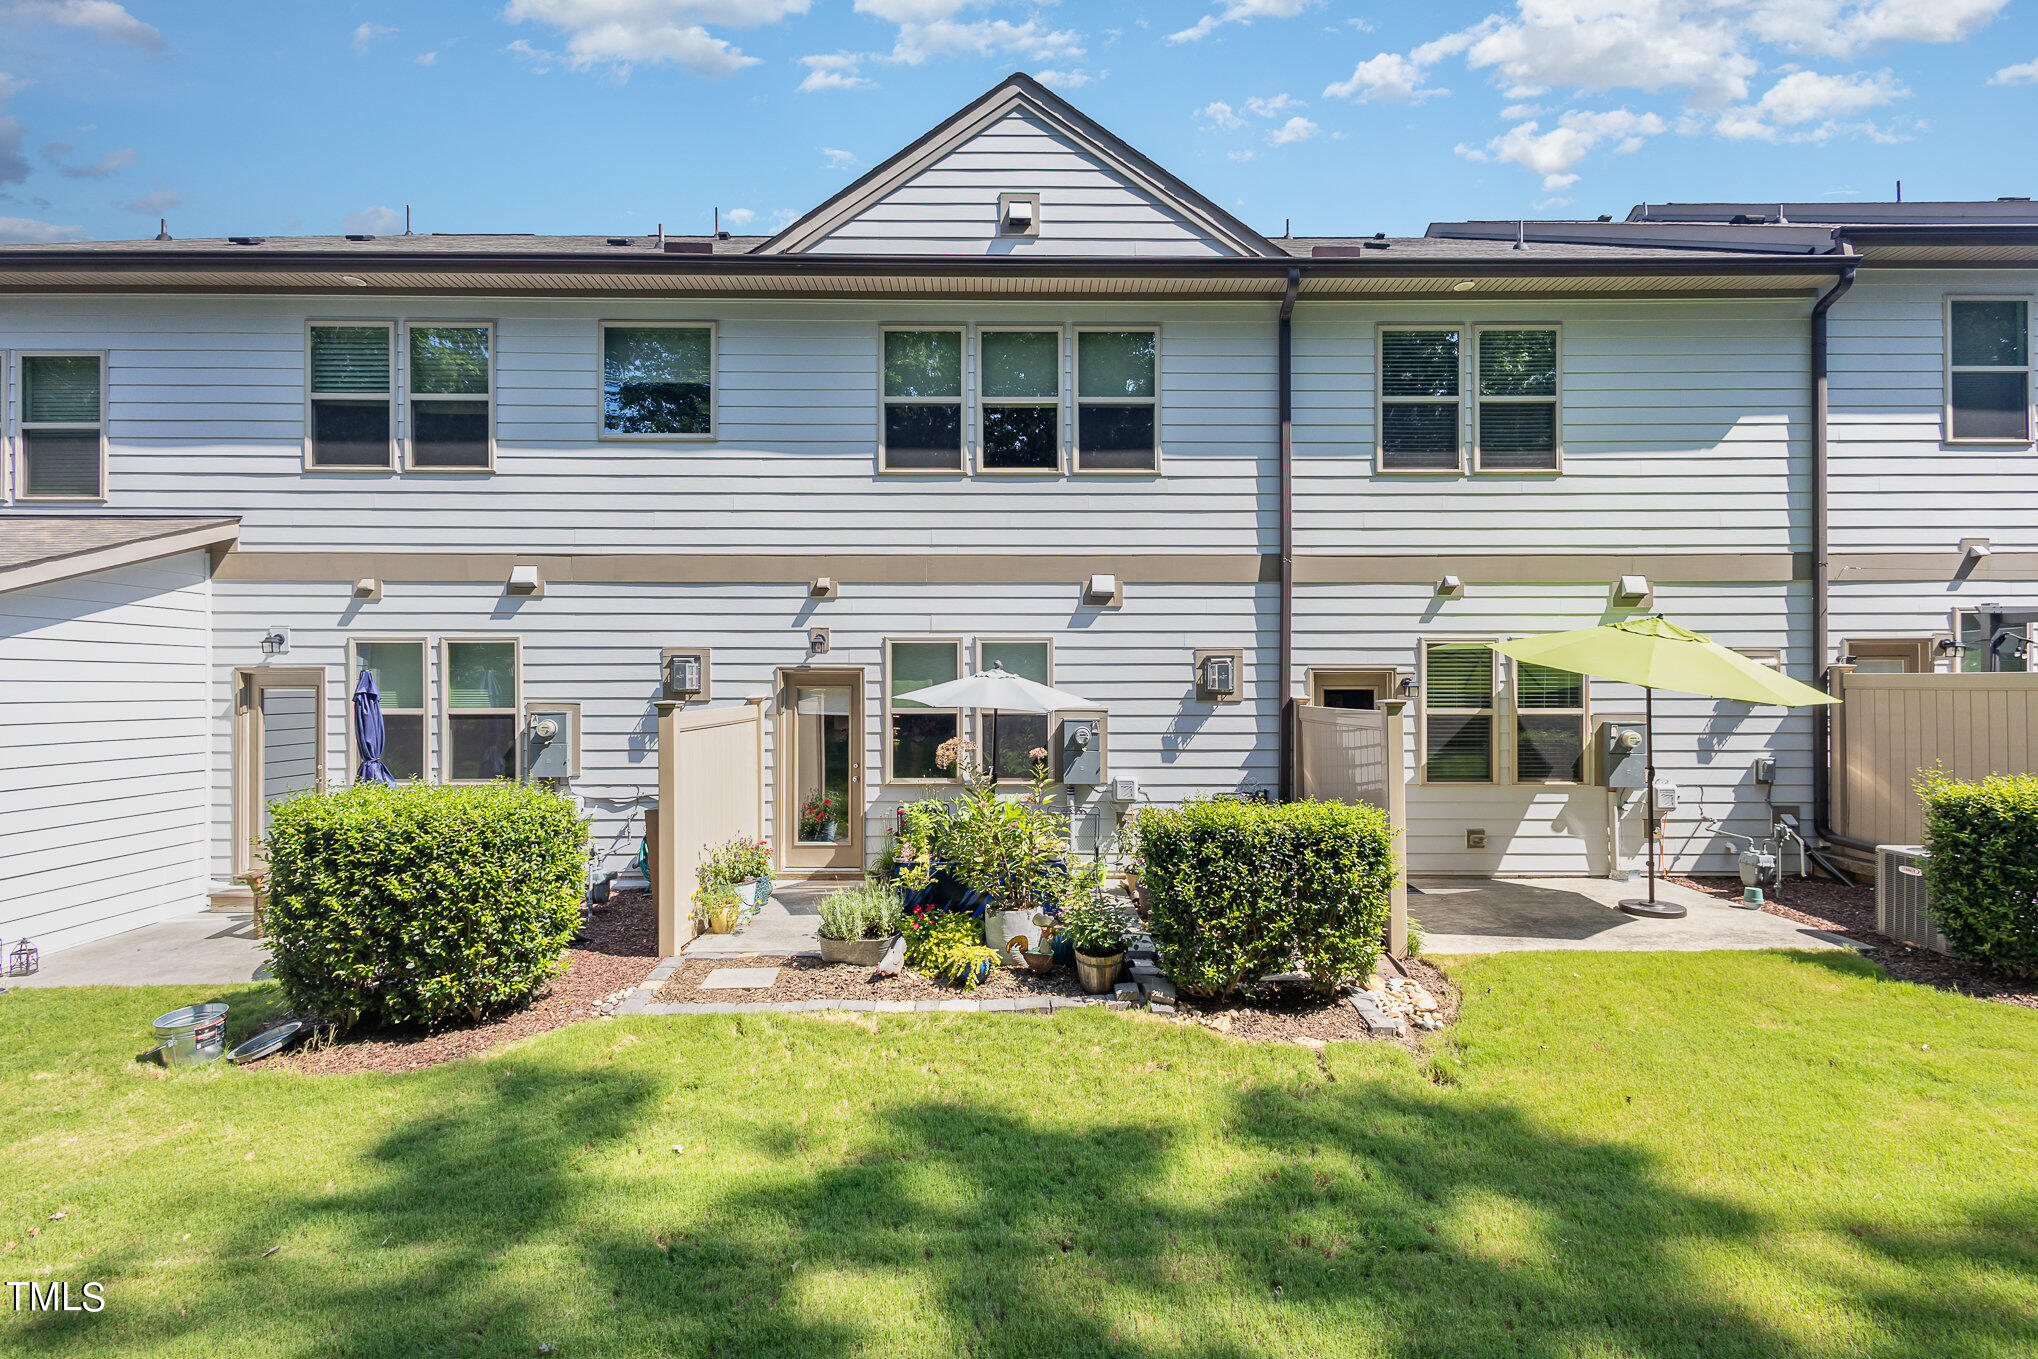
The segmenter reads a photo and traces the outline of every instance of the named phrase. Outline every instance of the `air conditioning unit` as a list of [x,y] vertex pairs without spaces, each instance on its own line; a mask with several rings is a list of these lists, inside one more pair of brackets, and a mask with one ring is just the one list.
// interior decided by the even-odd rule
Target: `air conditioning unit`
[[1876,928],[1892,939],[1951,955],[1950,944],[1938,930],[1930,912],[1930,897],[1923,868],[1930,854],[1921,846],[1880,845],[1876,849]]

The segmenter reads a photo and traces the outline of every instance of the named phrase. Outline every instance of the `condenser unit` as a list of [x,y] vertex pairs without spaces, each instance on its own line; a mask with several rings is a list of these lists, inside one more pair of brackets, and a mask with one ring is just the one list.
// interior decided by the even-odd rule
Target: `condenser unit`
[[1886,845],[1876,847],[1876,928],[1893,939],[1949,955],[1952,951],[1948,942],[1939,931],[1930,913],[1930,896],[1923,867],[1930,856],[1923,847]]

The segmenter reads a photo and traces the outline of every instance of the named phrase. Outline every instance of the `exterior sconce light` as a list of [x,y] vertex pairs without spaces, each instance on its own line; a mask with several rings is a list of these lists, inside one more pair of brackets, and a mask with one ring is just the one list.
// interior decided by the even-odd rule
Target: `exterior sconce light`
[[710,651],[706,648],[667,648],[661,652],[662,693],[665,699],[683,702],[690,700],[707,700],[710,696]]
[[352,592],[354,599],[368,601],[379,601],[382,596],[382,582],[376,578],[361,578],[354,583]]
[[1989,540],[1984,538],[1964,539],[1961,545],[1968,565],[1975,565],[1992,555],[1992,551]]
[[1115,575],[1099,573],[1090,576],[1085,583],[1082,593],[1084,603],[1099,606],[1113,606],[1122,603],[1122,585]]
[[808,647],[810,654],[819,655],[828,653],[830,647],[830,630],[822,626],[808,629]]
[[808,587],[810,597],[822,599],[832,599],[837,597],[839,590],[837,581],[832,577],[821,576],[811,580]]
[[259,643],[264,657],[274,657],[288,654],[291,642],[290,630],[286,627],[271,626],[265,632]]
[[1445,574],[1434,586],[1435,596],[1446,598],[1462,597],[1464,593],[1464,583],[1461,577],[1453,574]]
[[1400,696],[1404,698],[1411,698],[1416,694],[1418,686],[1415,676],[1411,674],[1403,674],[1398,677],[1397,689]]
[[533,564],[518,564],[513,566],[506,587],[509,594],[533,597],[543,597],[544,585],[539,575],[537,566]]
[[1619,577],[1614,592],[1614,604],[1625,607],[1643,607],[1650,602],[1653,587],[1647,577],[1639,574],[1624,574]]

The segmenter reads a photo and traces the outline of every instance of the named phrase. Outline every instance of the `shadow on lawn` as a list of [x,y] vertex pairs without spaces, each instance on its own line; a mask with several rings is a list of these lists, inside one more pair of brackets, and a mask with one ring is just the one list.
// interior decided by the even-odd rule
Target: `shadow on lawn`
[[[819,1117],[811,1132],[859,1116],[844,1153],[814,1151],[805,1119],[756,1134],[775,1167],[715,1185],[718,1162],[627,1161],[680,1094],[670,1075],[526,1059],[468,1066],[444,1076],[434,1114],[390,1129],[352,1190],[292,1189],[256,1209],[217,1253],[227,1262],[183,1297],[146,1293],[154,1246],[86,1262],[79,1276],[131,1280],[120,1324],[147,1351],[245,1326],[298,1354],[535,1354],[561,1330],[562,1296],[572,1294],[595,1334],[558,1353],[850,1356],[870,1352],[1065,1354],[1157,1359],[1235,1359],[1270,1354],[1760,1356],[1802,1354],[1804,1336],[1776,1332],[1722,1293],[1736,1268],[1708,1250],[1761,1247],[1775,1223],[1666,1184],[1650,1158],[1626,1146],[1554,1135],[1500,1104],[1389,1080],[1295,1080],[1245,1089],[1214,1109],[1222,1134],[1185,1142],[1171,1123],[1110,1104],[1076,1128],[950,1095]],[[1983,1276],[2031,1265],[2025,1204],[1932,1240],[1870,1236],[1866,1245],[1933,1279],[1938,1294],[1922,1316],[1909,1293],[1846,1289],[1849,1303],[1878,1331],[1878,1356],[1966,1353],[1952,1338],[1976,1313],[2014,1324]],[[21,1354],[73,1350],[96,1319],[40,1316],[12,1333]],[[672,1192],[675,1175],[689,1176],[699,1201]],[[548,1248],[542,1260],[517,1252],[525,1240]]]

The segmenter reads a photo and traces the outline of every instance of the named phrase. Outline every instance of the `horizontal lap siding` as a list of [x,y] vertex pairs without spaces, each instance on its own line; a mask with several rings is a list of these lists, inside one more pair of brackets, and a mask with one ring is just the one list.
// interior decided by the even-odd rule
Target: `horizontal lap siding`
[[[108,349],[110,507],[117,511],[240,514],[242,550],[865,552],[1061,550],[1196,552],[1271,550],[1274,539],[1274,358],[1270,308],[1248,304],[841,304],[562,302],[493,299],[23,298],[0,324],[0,347]],[[902,477],[877,475],[879,326],[890,324],[1161,324],[1161,477]],[[497,467],[491,474],[308,472],[302,468],[304,320],[354,316],[496,321]],[[597,441],[599,319],[715,320],[719,326],[717,439],[706,442]]]
[[206,886],[208,759],[212,742],[208,564],[204,552],[194,552],[0,594],[0,897],[0,937],[11,943],[24,936],[48,950],[86,942],[203,906]]
[[[1774,801],[1799,807],[1801,823],[1810,800],[1811,718],[1802,712],[1659,693],[1656,702],[1656,755],[1660,774],[1684,789],[1685,803],[1668,817],[1667,847],[1680,871],[1734,872],[1734,847],[1701,827],[1701,816],[1717,817],[1723,829],[1738,834],[1767,834],[1768,809],[1751,773],[1754,759],[1773,756],[1779,765]],[[1470,586],[1462,599],[1438,600],[1427,586],[1300,586],[1297,593],[1297,669],[1396,668],[1413,673],[1420,638],[1465,636],[1503,638],[1597,625],[1607,617],[1604,585],[1514,586],[1496,582]],[[1445,873],[1606,873],[1606,796],[1599,788],[1427,785],[1416,783],[1417,707],[1411,704],[1408,724],[1408,849],[1412,869]],[[1790,674],[1808,680],[1811,660],[1803,645],[1810,604],[1808,587],[1655,582],[1655,606],[1666,615],[1731,646],[1782,649]],[[1591,685],[1588,731],[1606,716],[1641,717],[1644,699],[1638,688],[1596,681]],[[1625,842],[1630,852],[1640,850],[1639,813],[1632,813]],[[1465,849],[1466,828],[1485,830],[1487,850]],[[1505,706],[1498,720],[1505,740]]]
[[[351,764],[346,732],[346,639],[353,637],[514,635],[522,639],[526,704],[572,700],[583,704],[582,775],[572,786],[593,818],[597,856],[610,869],[626,866],[643,831],[638,799],[656,793],[655,713],[661,648],[692,644],[712,648],[712,700],[718,705],[771,695],[777,668],[804,660],[806,626],[830,627],[831,649],[815,664],[862,669],[866,687],[864,764],[874,853],[897,801],[925,795],[920,787],[882,785],[882,644],[884,637],[1054,637],[1056,683],[1109,709],[1112,772],[1138,777],[1144,798],[1170,803],[1206,791],[1271,785],[1276,778],[1272,587],[1130,586],[1123,609],[1082,608],[1077,586],[846,586],[838,600],[815,604],[800,587],[551,584],[544,597],[509,606],[493,585],[422,584],[388,580],[381,601],[353,608],[347,584],[217,584],[218,665],[214,675],[214,873],[230,872],[231,750],[229,720],[233,666],[259,656],[259,636],[271,624],[292,628],[292,649],[275,664],[327,671],[327,770],[338,779]],[[1192,656],[1202,647],[1237,647],[1245,653],[1246,702],[1216,706],[1195,700]],[[767,772],[775,763],[775,722],[767,721]],[[437,748],[439,715],[435,653],[432,745]]]
[[[1399,304],[1302,304],[1295,315],[1296,540],[1304,552],[1787,551],[1809,547],[1807,481],[1809,466],[1805,307],[1795,302],[1569,304],[1436,302]],[[1563,473],[1548,475],[1375,476],[1376,327],[1383,324],[1556,324],[1561,328]]]

